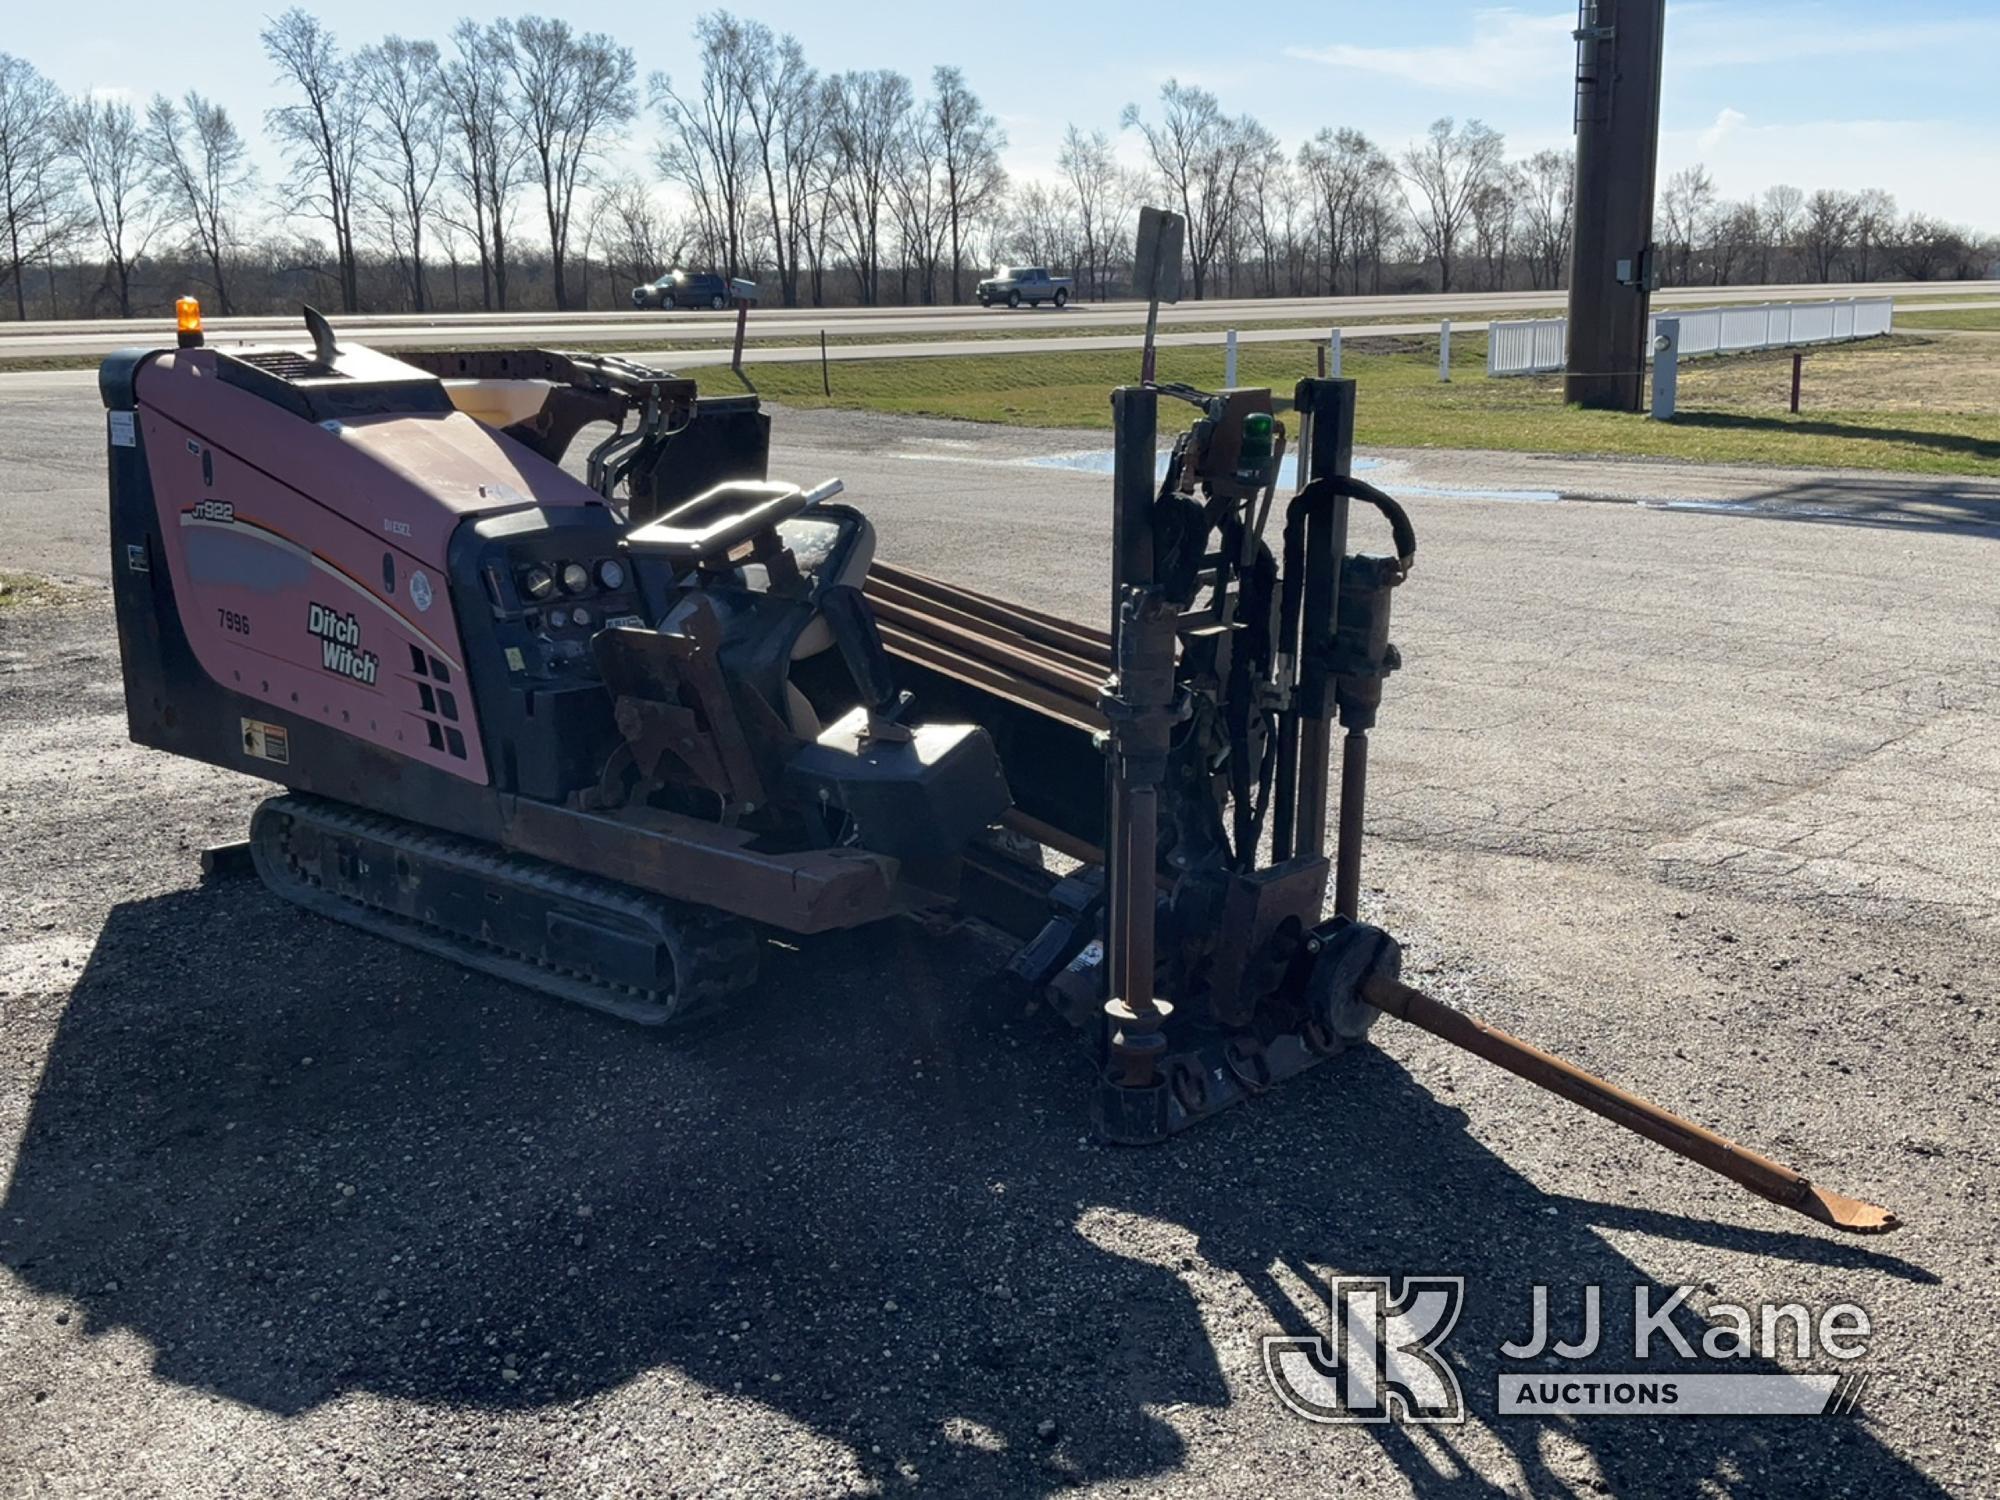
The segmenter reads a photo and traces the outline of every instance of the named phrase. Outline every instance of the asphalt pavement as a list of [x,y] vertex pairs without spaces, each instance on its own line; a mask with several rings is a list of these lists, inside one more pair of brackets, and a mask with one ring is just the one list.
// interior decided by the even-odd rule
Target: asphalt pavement
[[[1405,655],[1376,732],[1363,912],[1406,940],[1413,982],[1907,1220],[1889,1239],[1842,1241],[1426,1037],[1383,1022],[1366,1048],[1151,1153],[1086,1143],[1086,1058],[1057,1023],[992,977],[1000,955],[975,940],[895,927],[769,952],[769,978],[716,1034],[676,1044],[296,914],[249,879],[198,880],[198,848],[239,834],[263,786],[128,745],[103,578],[102,412],[88,386],[10,378],[0,386],[0,566],[78,579],[63,601],[0,614],[0,1280],[0,1491],[9,1494],[1137,1494],[1975,1496],[2000,1488],[2000,1451],[1977,1397],[2000,1371],[1994,1234],[1996,959],[2000,952],[2000,635],[1992,591],[2000,488],[1979,482],[1470,454],[1365,453],[1370,477],[1409,500],[1421,547],[1392,632]],[[1104,611],[1108,502],[1100,436],[781,410],[773,472],[845,478],[894,560],[1084,618]],[[1801,1419],[1498,1417],[1494,1393],[1539,1282],[1563,1319],[1598,1285],[1611,1341],[1589,1367],[1631,1371],[1630,1299],[1690,1285],[1690,1305],[1859,1302],[1873,1320],[1859,1414]],[[1325,1328],[1328,1274],[1463,1275],[1467,1306],[1446,1347],[1469,1408],[1460,1426],[1316,1426],[1283,1407],[1261,1373],[1260,1338]],[[1789,1351],[1733,1369],[1828,1369]]]

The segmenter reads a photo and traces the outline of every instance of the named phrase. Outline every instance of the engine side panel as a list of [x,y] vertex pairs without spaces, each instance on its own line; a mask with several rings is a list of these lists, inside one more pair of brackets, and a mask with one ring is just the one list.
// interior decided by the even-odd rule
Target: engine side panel
[[382,748],[479,783],[489,779],[445,573],[151,408],[142,397],[138,415],[158,513],[163,553],[190,646],[210,678],[252,698],[315,719]]
[[[112,581],[129,731],[133,742],[309,792],[493,842],[503,838],[503,799],[487,786],[369,743],[339,727],[285,704],[269,704],[214,678],[194,654],[167,556],[165,530],[151,480],[148,446],[131,404],[131,372],[148,356],[136,353],[107,362],[106,393],[114,398],[107,414]],[[250,744],[245,725],[261,725]]]

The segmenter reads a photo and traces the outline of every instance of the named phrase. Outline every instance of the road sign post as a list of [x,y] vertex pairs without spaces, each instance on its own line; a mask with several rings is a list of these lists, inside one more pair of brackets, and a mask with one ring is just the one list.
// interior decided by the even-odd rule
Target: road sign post
[[747,325],[748,309],[757,302],[757,287],[755,282],[740,278],[731,278],[731,297],[737,311],[731,366],[740,377],[742,371],[742,361]]
[[1177,213],[1151,207],[1141,207],[1135,246],[1134,287],[1148,298],[1148,311],[1142,357],[1141,382],[1149,384],[1155,380],[1158,313],[1161,302],[1177,303],[1180,295],[1185,222]]

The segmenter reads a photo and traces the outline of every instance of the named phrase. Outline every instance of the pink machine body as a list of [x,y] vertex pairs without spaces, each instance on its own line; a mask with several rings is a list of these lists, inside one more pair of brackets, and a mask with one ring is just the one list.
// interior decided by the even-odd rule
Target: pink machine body
[[[309,423],[217,378],[212,351],[186,350],[159,356],[138,373],[136,415],[159,513],[162,547],[192,649],[207,675],[247,696],[481,784],[488,777],[446,572],[448,542],[462,519],[528,507],[602,506],[595,491],[462,411],[377,415]],[[310,496],[273,476],[279,472],[315,476]]]

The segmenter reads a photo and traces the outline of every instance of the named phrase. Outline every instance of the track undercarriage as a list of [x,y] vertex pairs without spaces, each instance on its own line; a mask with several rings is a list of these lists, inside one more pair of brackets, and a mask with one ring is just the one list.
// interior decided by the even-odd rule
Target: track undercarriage
[[682,1025],[717,1014],[732,996],[755,986],[760,940],[751,925],[737,918],[410,822],[311,797],[288,795],[266,800],[252,818],[249,849],[258,873],[275,892],[311,911],[534,990],[647,1026]]

